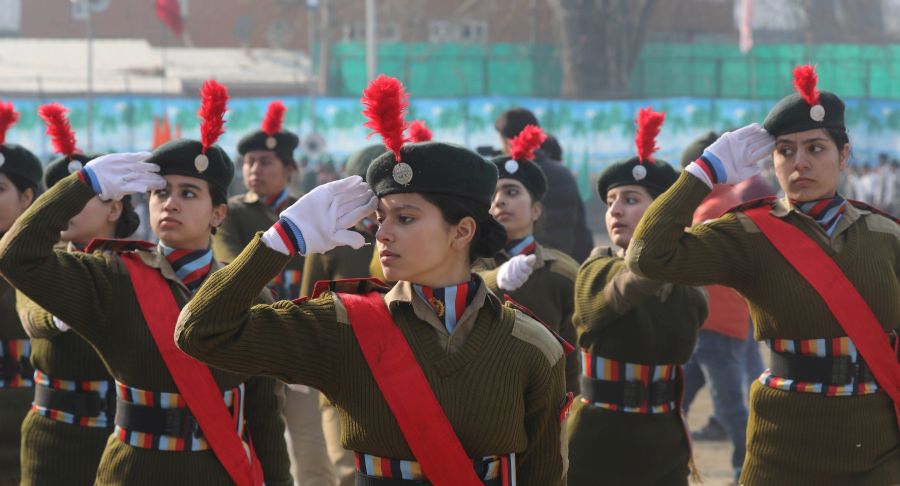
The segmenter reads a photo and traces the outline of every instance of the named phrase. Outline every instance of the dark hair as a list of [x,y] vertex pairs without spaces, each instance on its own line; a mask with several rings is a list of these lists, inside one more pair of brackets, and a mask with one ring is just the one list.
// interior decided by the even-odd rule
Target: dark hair
[[549,158],[555,161],[562,161],[563,155],[563,150],[557,138],[553,135],[548,134],[546,139],[540,147],[542,151],[544,151]]
[[518,135],[527,125],[534,125],[539,126],[537,118],[530,110],[520,107],[516,107],[508,110],[502,113],[497,119],[495,123],[495,128],[505,139],[511,139]]
[[223,204],[227,204],[227,195],[225,191],[219,188],[208,182],[209,189],[211,197],[213,207]]
[[479,258],[487,258],[492,257],[505,245],[507,236],[505,229],[489,214],[489,207],[480,202],[467,198],[443,194],[427,193],[420,193],[425,200],[435,205],[440,209],[444,219],[449,224],[457,224],[466,216],[472,217],[476,223],[476,231],[471,243],[469,255],[470,264]]
[[837,146],[838,150],[842,150],[844,146],[849,143],[849,137],[847,132],[845,128],[829,128],[825,129],[829,136]]
[[126,195],[121,199],[122,211],[116,223],[114,233],[114,238],[126,238],[130,236],[136,231],[140,224],[140,219],[133,206],[130,195]]
[[8,172],[0,171],[9,178],[20,194],[25,192],[24,191],[30,188],[33,190],[35,199],[39,196],[39,188],[38,184],[21,175]]

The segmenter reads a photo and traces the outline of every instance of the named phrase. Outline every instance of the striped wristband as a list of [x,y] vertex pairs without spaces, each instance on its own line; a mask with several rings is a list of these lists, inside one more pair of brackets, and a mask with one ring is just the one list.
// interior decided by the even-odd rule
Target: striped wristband
[[77,172],[78,177],[81,181],[89,186],[95,193],[100,194],[101,192],[101,188],[98,180],[93,170],[88,167],[84,167]]
[[700,158],[693,162],[701,168],[713,185],[726,182],[727,178],[727,174],[721,160],[709,151],[704,151]]
[[281,217],[272,227],[278,235],[290,254],[297,254],[295,253],[305,254],[306,250],[306,244],[300,229],[292,222],[289,219]]

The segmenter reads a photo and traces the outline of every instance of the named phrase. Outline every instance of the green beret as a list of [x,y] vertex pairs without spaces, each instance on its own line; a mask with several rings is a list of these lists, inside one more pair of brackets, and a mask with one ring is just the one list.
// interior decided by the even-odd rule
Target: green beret
[[242,156],[251,151],[273,151],[285,166],[295,166],[295,161],[292,155],[299,144],[299,139],[297,135],[289,131],[283,130],[270,137],[262,130],[258,130],[244,136],[239,142],[237,147],[238,153]]
[[641,165],[639,158],[636,156],[629,159],[612,164],[601,173],[597,186],[600,197],[605,202],[609,190],[619,186],[628,185],[638,185],[646,188],[654,198],[666,190],[674,183],[678,176],[672,166],[662,160],[657,159],[653,162],[646,161]]
[[31,183],[36,187],[40,186],[42,175],[42,166],[39,160],[32,152],[20,145],[12,143],[0,144],[0,172],[19,177],[26,180]]
[[215,188],[226,194],[234,175],[234,165],[226,153],[217,145],[210,146],[206,151],[206,164],[198,157],[202,150],[202,142],[186,139],[178,139],[167,143],[155,149],[147,162],[155,164],[160,166],[160,175],[173,174],[199,178],[208,182]]
[[798,93],[791,94],[781,99],[768,114],[763,123],[763,127],[774,137],[782,135],[820,128],[829,129],[845,129],[844,114],[844,103],[838,96],[830,92],[820,91],[819,96],[819,105],[813,107]]
[[388,151],[382,144],[375,144],[363,148],[352,153],[348,158],[345,164],[345,174],[348,176],[357,175],[361,177],[365,180],[368,168],[371,162]]
[[509,156],[501,156],[491,160],[497,166],[499,180],[505,178],[517,180],[522,183],[531,194],[535,201],[539,201],[543,199],[547,189],[547,180],[545,174],[538,164],[533,161],[518,161]]
[[86,163],[103,154],[86,154],[76,153],[72,155],[59,158],[49,163],[45,170],[43,179],[45,188],[48,189],[67,176],[78,171],[83,168]]
[[698,138],[685,148],[682,154],[681,161],[681,167],[684,168],[702,156],[703,151],[718,139],[719,135],[713,131],[709,131],[704,135]]
[[407,143],[401,147],[401,163],[397,164],[393,152],[388,152],[375,159],[369,166],[366,179],[375,194],[380,197],[396,193],[430,193],[464,197],[490,206],[498,178],[496,166],[464,146],[442,142],[429,141],[420,143]]

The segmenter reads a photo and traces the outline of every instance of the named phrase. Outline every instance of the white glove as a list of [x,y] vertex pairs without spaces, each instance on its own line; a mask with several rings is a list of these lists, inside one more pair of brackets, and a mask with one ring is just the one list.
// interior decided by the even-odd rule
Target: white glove
[[269,247],[288,256],[298,252],[302,254],[323,253],[341,245],[347,245],[359,250],[366,242],[362,234],[346,229],[353,227],[363,218],[376,210],[378,200],[360,176],[353,176],[316,187],[282,212],[279,221],[263,234],[262,241]]
[[756,175],[760,170],[756,163],[772,152],[775,144],[775,139],[763,128],[758,123],[753,123],[732,132],[726,132],[705,150],[700,160],[690,163],[686,170],[703,181],[710,187],[720,183],[735,184]]
[[533,255],[517,255],[511,258],[500,266],[497,275],[497,285],[502,289],[509,291],[513,291],[519,288],[526,282],[533,271],[537,256]]
[[93,159],[84,166],[83,170],[93,189],[102,199],[110,200],[121,200],[125,195],[166,188],[166,180],[158,174],[160,167],[155,164],[145,162],[152,154],[148,152],[140,152],[136,153],[115,153],[106,155]]

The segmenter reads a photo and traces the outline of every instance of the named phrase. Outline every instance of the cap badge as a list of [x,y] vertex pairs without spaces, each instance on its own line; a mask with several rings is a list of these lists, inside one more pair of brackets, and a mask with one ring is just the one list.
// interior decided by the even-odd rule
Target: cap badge
[[817,122],[822,122],[825,117],[825,111],[824,107],[820,104],[816,104],[810,108],[810,112],[809,112],[811,119]]
[[643,180],[647,175],[647,170],[642,163],[633,167],[632,172],[633,178],[637,181]]
[[504,165],[504,169],[505,169],[507,173],[512,174],[516,173],[519,169],[519,163],[515,160],[511,159],[507,161],[506,161]]
[[265,146],[270,150],[272,150],[276,148],[277,144],[277,139],[273,136],[268,136],[265,141]]
[[209,164],[209,160],[206,155],[201,153],[195,157],[194,164],[195,168],[199,173],[203,173],[208,168]]
[[83,168],[83,164],[79,161],[75,160],[71,160],[67,165],[67,170],[69,174],[75,173]]
[[393,179],[399,184],[404,185],[408,185],[412,181],[413,177],[413,171],[410,165],[404,162],[399,162],[394,165],[392,172]]
[[1,151],[0,153],[0,166],[1,168],[4,164],[6,159],[5,158],[4,154]]

